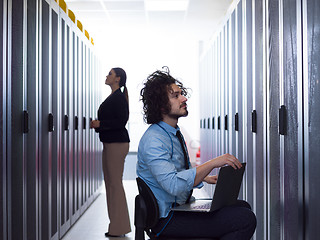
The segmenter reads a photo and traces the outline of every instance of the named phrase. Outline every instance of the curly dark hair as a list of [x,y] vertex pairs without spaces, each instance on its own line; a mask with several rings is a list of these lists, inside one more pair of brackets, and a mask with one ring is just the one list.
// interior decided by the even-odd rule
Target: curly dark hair
[[168,67],[163,67],[164,71],[158,70],[153,73],[145,80],[144,85],[140,92],[141,99],[140,99],[143,103],[144,120],[149,124],[152,124],[160,122],[163,119],[162,114],[168,114],[171,110],[171,106],[169,102],[168,92],[171,90],[171,85],[176,84],[181,90],[183,96],[188,96],[187,90],[181,82],[171,76],[170,72]]

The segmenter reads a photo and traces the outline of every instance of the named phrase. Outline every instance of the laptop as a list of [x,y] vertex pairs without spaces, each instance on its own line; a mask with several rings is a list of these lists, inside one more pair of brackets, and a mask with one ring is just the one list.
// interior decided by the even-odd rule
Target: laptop
[[239,169],[235,169],[230,166],[221,167],[218,176],[218,178],[212,200],[204,199],[198,199],[190,203],[177,206],[172,208],[173,211],[192,211],[209,212],[217,210],[223,207],[235,204],[237,201],[245,169],[246,163],[242,163],[242,167]]

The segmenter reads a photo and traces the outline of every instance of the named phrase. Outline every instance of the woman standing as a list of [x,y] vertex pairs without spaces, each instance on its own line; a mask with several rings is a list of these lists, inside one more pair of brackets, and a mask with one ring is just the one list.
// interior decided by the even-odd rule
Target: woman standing
[[[106,194],[108,213],[110,221],[108,232],[104,233],[106,237],[117,237],[123,236],[131,231],[130,222],[126,198],[122,182],[125,158],[128,153],[130,140],[127,130],[125,126],[128,120],[129,115],[128,96],[126,85],[126,72],[121,68],[112,68],[106,78],[105,84],[110,86],[112,91],[111,93],[100,106],[98,112],[98,120],[93,120],[91,123],[91,128],[95,128],[96,132],[98,132],[100,140],[103,144],[103,150],[102,161]],[[121,91],[120,87],[124,87],[124,92]]]

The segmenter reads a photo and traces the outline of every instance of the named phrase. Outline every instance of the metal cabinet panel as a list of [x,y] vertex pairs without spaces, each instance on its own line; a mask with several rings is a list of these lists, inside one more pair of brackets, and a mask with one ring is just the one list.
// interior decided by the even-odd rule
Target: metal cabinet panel
[[217,93],[216,91],[217,99],[216,107],[217,125],[217,156],[221,155],[221,147],[223,143],[221,141],[221,79],[221,34],[218,34],[216,42],[216,46],[217,62],[216,69],[217,73],[216,77],[216,85]]
[[235,117],[237,112],[236,107],[236,75],[237,77],[236,68],[236,14],[234,10],[233,12],[230,18],[231,18],[230,23],[231,33],[230,31],[231,45],[231,71],[230,76],[231,74],[230,85],[230,95],[232,99],[230,99],[230,106],[231,104],[230,113],[230,119],[231,125],[230,134],[230,146],[231,144],[229,153],[235,156],[236,156],[237,152],[236,151],[236,121]]
[[8,239],[23,239],[25,228],[25,209],[24,207],[26,190],[24,185],[25,175],[25,162],[26,158],[25,143],[26,143],[22,128],[23,112],[25,105],[25,96],[24,89],[25,79],[23,66],[24,62],[24,48],[25,44],[24,39],[24,25],[23,27],[25,10],[23,2],[16,0],[8,1],[8,71],[7,94],[7,123],[9,123],[7,130],[7,157],[8,209]]
[[72,35],[73,47],[72,51],[73,53],[73,65],[72,70],[73,68],[73,90],[74,90],[72,94],[73,98],[73,104],[74,116],[73,121],[74,125],[73,132],[73,168],[72,173],[73,181],[72,179],[73,185],[73,193],[72,200],[73,198],[72,211],[72,217],[71,221],[72,225],[80,216],[79,201],[78,195],[79,191],[79,160],[78,162],[79,156],[79,116],[79,96],[78,98],[79,90],[78,78],[79,66],[79,37],[73,31]]
[[26,239],[39,239],[38,232],[38,226],[39,222],[38,215],[38,201],[39,193],[38,186],[39,188],[38,178],[39,176],[37,171],[39,159],[39,126],[38,122],[39,116],[39,80],[37,70],[38,72],[38,44],[36,31],[38,31],[37,16],[37,0],[29,0],[27,3],[27,37],[26,60],[27,82],[26,89],[28,118],[29,132],[26,134],[27,138],[26,180],[25,178],[27,188],[26,199]]
[[268,194],[267,192],[268,200],[268,223],[268,239],[280,239],[280,218],[281,214],[280,195],[281,184],[280,179],[280,170],[280,139],[278,129],[278,116],[280,103],[279,78],[279,4],[279,0],[270,0],[268,7],[268,42],[268,61],[269,65],[268,70],[268,81],[267,86],[268,96],[267,100],[268,108],[267,124],[268,142],[267,141],[268,147]]
[[40,21],[39,38],[40,36],[39,45],[39,53],[40,57],[39,64],[39,74],[40,78],[39,83],[39,98],[41,99],[39,107],[39,147],[40,151],[39,156],[39,233],[39,239],[50,239],[50,233],[51,223],[49,219],[51,208],[49,204],[49,193],[51,194],[49,182],[49,171],[51,170],[49,165],[52,161],[52,132],[49,132],[49,113],[52,114],[51,103],[51,60],[50,51],[51,47],[50,42],[51,17],[49,4],[44,0],[40,2]]
[[218,84],[219,96],[219,102],[218,100],[219,107],[220,129],[219,133],[220,135],[220,140],[219,140],[221,144],[220,147],[220,155],[225,153],[225,132],[224,121],[225,111],[224,104],[225,106],[224,99],[224,94],[225,88],[224,90],[225,77],[225,73],[224,68],[225,70],[224,58],[225,60],[224,51],[224,45],[225,45],[224,41],[225,37],[224,32],[222,27],[222,30],[219,35],[219,45],[220,43],[219,52],[219,70],[218,68],[219,74]]
[[320,235],[320,230],[319,226],[320,218],[320,211],[318,203],[320,195],[319,191],[320,179],[319,175],[320,163],[319,159],[320,151],[320,141],[319,137],[320,127],[320,113],[319,109],[320,93],[319,85],[320,71],[320,54],[320,33],[319,29],[320,23],[320,18],[319,14],[320,10],[320,4],[318,0],[308,0],[303,1],[304,15],[304,38],[306,35],[308,39],[304,39],[304,96],[304,118],[305,155],[305,208],[306,239],[317,239]]
[[257,219],[257,224],[256,231],[254,236],[256,240],[263,239],[267,239],[267,221],[266,208],[267,204],[266,197],[266,162],[265,151],[266,145],[265,141],[266,137],[265,131],[266,125],[265,123],[266,119],[266,107],[265,100],[266,92],[264,88],[266,79],[265,70],[265,66],[266,62],[265,57],[265,44],[264,36],[265,38],[264,5],[264,0],[256,0],[252,1],[253,27],[252,31],[253,37],[252,60],[253,64],[252,81],[252,105],[253,103],[252,109],[256,111],[256,131],[253,135],[253,163],[253,176],[252,180],[253,188],[253,202],[252,207]]
[[59,63],[60,63],[61,92],[61,100],[60,104],[61,108],[61,114],[59,118],[61,124],[60,131],[61,138],[60,145],[61,151],[59,167],[59,181],[60,185],[59,194],[59,233],[60,237],[64,235],[70,226],[70,213],[69,208],[70,204],[69,193],[70,189],[69,180],[69,169],[70,165],[69,156],[69,143],[70,125],[69,102],[69,80],[71,66],[70,68],[69,63],[70,59],[69,40],[69,27],[65,20],[61,16],[63,13],[60,12],[60,20],[59,18],[60,26],[60,37],[59,41],[60,45],[60,53],[59,57],[60,59]]
[[83,41],[78,37],[77,36],[78,45],[77,43],[78,51],[78,69],[77,67],[78,73],[77,77],[78,95],[77,93],[78,99],[78,119],[79,123],[78,128],[78,146],[77,167],[77,173],[78,171],[77,178],[78,176],[77,181],[78,187],[77,196],[78,206],[77,206],[80,211],[80,213],[84,212],[83,205],[83,177],[82,173],[83,161],[83,98],[83,93],[82,95],[83,89]]
[[5,0],[0,5],[0,50],[0,76],[4,80],[0,82],[0,110],[1,108],[0,117],[0,162],[0,176],[1,180],[0,187],[0,235],[4,240],[6,237],[6,227],[7,223],[6,216],[6,188],[7,184],[6,179],[7,179],[6,168],[6,120],[5,122],[6,116],[6,83],[7,79],[6,74],[6,41],[7,37],[6,32],[7,23],[6,19],[7,1]]
[[244,151],[244,159],[247,163],[246,167],[246,171],[244,179],[244,184],[246,185],[245,198],[252,207],[253,203],[253,174],[254,170],[253,165],[253,141],[252,122],[253,100],[253,90],[252,71],[254,64],[252,60],[252,47],[252,27],[253,23],[252,14],[252,1],[244,1],[243,4],[244,13],[243,14],[243,35],[244,33],[243,40],[244,38],[243,47],[244,51],[243,56],[243,99],[244,129],[243,133],[244,135],[244,145],[243,143]]
[[[244,123],[243,100],[243,29],[242,25],[243,19],[243,0],[238,3],[236,10],[236,37],[235,35],[236,41],[236,95],[236,112],[238,115],[238,130],[236,133],[236,157],[242,162],[246,161],[243,158],[244,134],[245,128]],[[239,195],[240,200],[245,198],[245,185],[243,183]]]
[[282,38],[282,43],[280,44],[282,53],[282,64],[283,72],[279,71],[284,79],[281,83],[283,91],[279,94],[283,94],[282,101],[287,110],[286,114],[287,126],[286,133],[283,139],[283,145],[281,149],[283,157],[281,160],[281,184],[282,188],[281,195],[282,214],[281,219],[281,227],[283,239],[296,239],[300,232],[302,232],[303,222],[299,217],[299,181],[302,176],[298,176],[299,171],[298,156],[298,146],[303,143],[298,143],[298,130],[302,127],[302,123],[298,123],[298,114],[303,114],[298,112],[298,98],[297,61],[297,5],[295,0],[283,0],[280,4],[280,11],[283,13],[280,15]]
[[230,20],[228,20],[224,28],[225,40],[225,52],[224,50],[225,60],[224,62],[225,66],[225,73],[224,94],[225,109],[224,114],[224,122],[225,128],[224,126],[225,134],[225,153],[230,153],[231,146],[230,145],[230,133],[232,129],[230,126],[230,104],[232,101],[232,94],[230,94],[230,79],[231,81],[230,70],[231,67],[230,62],[230,24]]
[[73,197],[74,189],[74,164],[75,142],[74,144],[75,139],[74,118],[75,120],[74,103],[74,96],[75,88],[74,84],[75,78],[75,72],[74,43],[75,43],[74,38],[75,38],[74,33],[71,28],[67,27],[67,34],[68,56],[68,61],[67,65],[68,71],[68,77],[69,79],[67,88],[69,89],[68,96],[68,106],[69,112],[68,110],[69,124],[69,146],[67,150],[68,151],[69,169],[68,178],[66,179],[69,186],[68,199],[69,199],[68,203],[69,207],[67,213],[67,219],[72,223],[73,208],[74,201]]
[[51,223],[51,239],[58,239],[58,176],[59,166],[61,146],[60,136],[61,122],[61,111],[60,113],[61,99],[60,78],[58,73],[59,69],[59,56],[58,33],[59,29],[58,22],[58,13],[52,8],[51,15],[51,50],[52,48],[51,57],[51,86],[48,87],[51,88],[51,101],[52,113],[54,117],[54,125],[55,129],[52,133],[52,147],[51,151],[52,157],[51,163],[49,166],[49,181],[51,181],[51,196],[49,200],[49,204],[51,205],[51,211],[49,216]]

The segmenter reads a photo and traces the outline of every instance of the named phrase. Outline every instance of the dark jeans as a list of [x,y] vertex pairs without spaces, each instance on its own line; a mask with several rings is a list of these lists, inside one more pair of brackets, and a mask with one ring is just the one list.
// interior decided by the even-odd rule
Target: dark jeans
[[223,208],[213,212],[170,212],[167,218],[161,218],[156,226],[152,229],[154,233],[159,233],[163,229],[160,236],[167,236],[180,238],[187,237],[193,237],[214,238],[224,240],[249,240],[254,233],[256,226],[256,219],[255,214],[251,211],[251,207],[246,201],[238,200],[237,204]]

